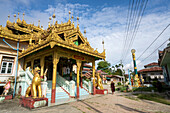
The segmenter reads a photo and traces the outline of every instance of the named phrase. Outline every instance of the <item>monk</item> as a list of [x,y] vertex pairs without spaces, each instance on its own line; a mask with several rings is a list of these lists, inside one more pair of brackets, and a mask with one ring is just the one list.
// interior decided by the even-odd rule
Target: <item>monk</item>
[[112,96],[114,94],[115,90],[114,82],[112,80],[111,82],[111,86]]

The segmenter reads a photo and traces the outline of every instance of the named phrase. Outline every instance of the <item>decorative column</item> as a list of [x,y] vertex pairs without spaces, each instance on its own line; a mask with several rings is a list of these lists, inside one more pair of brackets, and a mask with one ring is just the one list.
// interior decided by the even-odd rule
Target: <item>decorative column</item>
[[132,49],[131,52],[132,52],[132,56],[134,65],[135,79],[137,82],[137,87],[140,86],[141,83],[140,82],[137,71],[136,63],[135,56],[135,51],[136,53],[135,49]]
[[53,72],[52,85],[52,90],[51,103],[55,103],[55,99],[56,89],[56,83],[57,69],[57,65],[59,61],[59,57],[60,58],[57,54],[55,50],[54,52],[53,59]]
[[44,59],[45,57],[44,56],[40,58],[40,62],[41,70],[41,79],[44,79],[44,74],[43,76],[44,72]]
[[96,93],[95,82],[95,61],[96,60],[92,61],[92,68],[93,80],[93,95],[97,94]]
[[82,89],[83,88],[82,77],[83,64],[83,62],[80,69],[80,83],[81,81],[80,85]]
[[79,73],[81,65],[81,61],[80,60],[76,60],[77,64],[77,98],[79,98]]
[[70,64],[70,80],[72,80],[72,66],[74,65]]

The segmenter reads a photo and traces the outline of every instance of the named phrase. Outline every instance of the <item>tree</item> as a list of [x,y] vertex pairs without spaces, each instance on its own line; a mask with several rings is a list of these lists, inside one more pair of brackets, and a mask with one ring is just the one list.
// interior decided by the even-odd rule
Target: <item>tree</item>
[[101,61],[96,65],[98,65],[97,70],[101,70],[109,74],[111,73],[111,69],[109,68],[111,64],[106,61]]

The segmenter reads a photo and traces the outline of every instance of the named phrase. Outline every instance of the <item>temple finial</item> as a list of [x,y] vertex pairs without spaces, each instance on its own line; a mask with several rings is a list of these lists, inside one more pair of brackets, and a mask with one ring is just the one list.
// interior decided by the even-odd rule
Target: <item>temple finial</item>
[[16,14],[14,14],[14,21],[15,23]]
[[71,18],[72,18],[72,24],[73,22],[73,18],[74,20],[73,14]]
[[70,19],[71,11],[69,11],[69,21]]
[[55,8],[54,10],[54,14],[52,15],[53,19],[53,26],[54,24],[54,20],[56,17],[55,12]]
[[44,30],[43,26],[41,26],[41,30],[42,28]]
[[23,21],[24,19],[25,13],[23,13]]
[[51,17],[49,17],[48,27],[50,27],[51,21]]
[[86,38],[86,30],[84,28],[84,34]]
[[102,40],[103,48],[103,52],[105,50],[104,47],[104,40]]
[[19,17],[19,11],[18,13],[18,19]]
[[77,26],[79,26],[78,21],[79,21],[79,17],[77,17]]
[[8,20],[9,22],[10,15],[8,15]]
[[38,20],[38,27],[40,27],[40,20]]

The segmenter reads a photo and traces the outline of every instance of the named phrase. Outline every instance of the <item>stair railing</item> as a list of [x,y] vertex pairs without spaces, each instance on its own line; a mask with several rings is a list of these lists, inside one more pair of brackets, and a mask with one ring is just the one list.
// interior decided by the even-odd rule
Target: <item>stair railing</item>
[[60,86],[71,96],[74,97],[75,95],[74,91],[75,87],[75,82],[74,81],[70,81],[70,82],[58,74],[57,75],[57,82],[59,85]]

